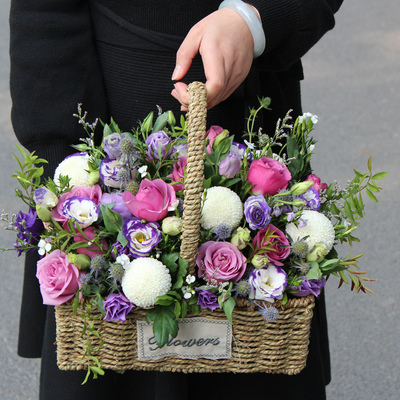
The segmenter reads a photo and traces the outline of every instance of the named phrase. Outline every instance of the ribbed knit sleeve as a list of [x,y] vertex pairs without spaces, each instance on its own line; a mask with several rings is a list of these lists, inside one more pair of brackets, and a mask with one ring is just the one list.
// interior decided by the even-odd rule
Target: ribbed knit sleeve
[[270,70],[285,70],[297,61],[329,30],[333,28],[335,23],[334,14],[339,8],[344,0],[246,0],[246,2],[253,5],[260,13],[266,38],[266,48],[263,54],[258,61],[261,67]]
[[107,110],[102,76],[94,44],[88,2],[81,0],[12,0],[10,14],[10,53],[11,63],[10,86],[12,101],[12,122],[18,140],[30,150],[37,150],[42,157],[53,151],[50,142],[58,142],[58,147],[77,142],[85,133],[72,114],[77,112],[77,103],[83,103],[83,109],[89,111],[92,118],[99,117],[107,119]]

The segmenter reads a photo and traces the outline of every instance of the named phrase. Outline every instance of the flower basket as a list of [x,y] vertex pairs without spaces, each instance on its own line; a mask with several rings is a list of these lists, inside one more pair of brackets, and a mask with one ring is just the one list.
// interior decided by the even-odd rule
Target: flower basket
[[[145,309],[137,307],[132,310],[123,323],[104,321],[97,309],[92,309],[89,323],[93,323],[99,338],[83,328],[89,321],[80,315],[80,307],[74,316],[72,301],[55,307],[57,330],[57,362],[60,369],[65,370],[87,369],[86,341],[88,335],[92,335],[91,341],[92,353],[100,363],[102,368],[114,370],[148,370],[182,372],[235,372],[248,373],[255,372],[297,374],[305,367],[308,352],[309,336],[314,304],[314,296],[310,295],[302,298],[290,299],[284,306],[279,300],[273,304],[279,312],[278,318],[273,322],[267,322],[260,313],[248,307],[248,302],[237,300],[232,315],[232,335],[225,346],[231,346],[231,358],[215,359],[188,357],[184,358],[174,355],[154,360],[138,360],[138,323],[145,320]],[[182,234],[181,257],[189,262],[188,273],[194,275],[200,229],[201,198],[203,191],[204,148],[206,129],[206,93],[204,85],[196,82],[189,85],[190,99],[188,118],[188,157],[185,181],[184,218]],[[220,309],[212,311],[202,309],[199,315],[188,315],[184,321],[199,317],[214,321],[226,321],[225,313]],[[170,347],[177,347],[177,342],[171,343]]]

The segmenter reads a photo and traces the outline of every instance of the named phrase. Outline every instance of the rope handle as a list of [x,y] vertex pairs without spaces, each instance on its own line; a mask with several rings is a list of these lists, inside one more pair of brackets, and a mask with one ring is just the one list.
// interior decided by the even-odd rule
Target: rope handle
[[195,261],[198,251],[198,243],[200,235],[201,201],[203,191],[204,177],[204,148],[206,132],[207,100],[207,94],[204,83],[198,82],[193,82],[187,86],[190,97],[187,118],[188,139],[187,144],[187,161],[184,194],[184,206],[181,250],[179,255],[188,262],[188,274],[195,275]]

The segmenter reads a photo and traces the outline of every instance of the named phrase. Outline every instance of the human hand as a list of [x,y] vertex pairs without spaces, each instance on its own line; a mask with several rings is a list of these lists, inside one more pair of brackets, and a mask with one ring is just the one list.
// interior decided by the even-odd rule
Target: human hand
[[[233,91],[239,86],[248,75],[253,59],[253,37],[244,19],[235,11],[229,8],[222,8],[206,17],[193,26],[177,51],[176,66],[172,79],[179,80],[183,78],[190,68],[193,59],[197,53],[201,55],[206,78],[207,102],[208,110],[230,96]],[[181,104],[181,111],[187,111],[189,96],[186,83],[177,82],[171,93]]]

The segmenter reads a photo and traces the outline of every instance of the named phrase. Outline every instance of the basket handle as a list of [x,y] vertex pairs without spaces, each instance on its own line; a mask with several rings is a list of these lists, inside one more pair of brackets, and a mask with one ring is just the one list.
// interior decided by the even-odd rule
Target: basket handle
[[204,83],[198,82],[193,82],[187,86],[190,97],[187,118],[188,139],[187,144],[187,160],[184,195],[184,206],[181,250],[179,255],[188,262],[188,273],[193,275],[195,272],[195,261],[198,251],[198,243],[200,235],[201,199],[203,191],[204,175],[204,149],[206,130],[207,100],[207,94]]

